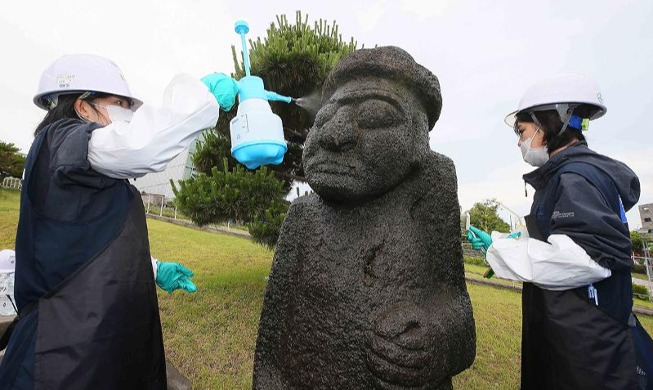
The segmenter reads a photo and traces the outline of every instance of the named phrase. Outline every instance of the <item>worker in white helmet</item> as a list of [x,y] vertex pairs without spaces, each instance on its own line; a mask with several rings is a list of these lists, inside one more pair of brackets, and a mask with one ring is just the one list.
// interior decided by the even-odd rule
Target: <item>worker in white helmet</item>
[[18,315],[11,332],[0,369],[0,389],[166,389],[165,362],[155,283],[168,292],[178,289],[193,292],[192,273],[180,264],[151,261],[143,204],[138,191],[125,180],[161,170],[205,129],[215,126],[220,109],[230,110],[238,90],[236,80],[218,72],[199,80],[187,75],[176,76],[167,87],[161,107],[144,104],[132,94],[119,68],[110,60],[94,55],[78,54],[64,56],[49,66],[42,75],[34,103],[48,112],[36,129],[35,138],[26,160],[16,241],[16,267],[14,292]]
[[475,248],[485,248],[487,260],[497,276],[523,282],[522,370],[521,389],[628,389],[645,388],[645,363],[636,360],[635,332],[648,337],[632,313],[631,250],[630,236],[625,214],[639,199],[640,183],[634,172],[624,164],[589,149],[584,134],[590,121],[603,116],[606,110],[598,85],[588,77],[577,73],[564,73],[540,81],[525,92],[517,110],[506,116],[506,123],[514,129],[524,161],[538,168],[524,176],[524,181],[536,189],[530,215],[526,217],[527,230],[507,237],[495,232],[491,236],[472,226],[467,235]]

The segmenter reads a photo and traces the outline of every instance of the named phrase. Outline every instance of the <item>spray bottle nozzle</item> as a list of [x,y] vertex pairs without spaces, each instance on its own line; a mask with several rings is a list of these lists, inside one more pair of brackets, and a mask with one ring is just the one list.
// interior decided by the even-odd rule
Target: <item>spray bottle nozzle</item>
[[265,91],[267,96],[266,97],[268,101],[280,101],[288,103],[291,103],[293,100],[293,98],[281,95],[275,92],[269,91]]
[[263,81],[260,77],[254,76],[246,76],[238,81],[239,97],[240,102],[250,98],[258,98],[270,101],[280,101],[290,103],[294,100],[291,97],[285,96],[272,91],[265,90],[264,87]]

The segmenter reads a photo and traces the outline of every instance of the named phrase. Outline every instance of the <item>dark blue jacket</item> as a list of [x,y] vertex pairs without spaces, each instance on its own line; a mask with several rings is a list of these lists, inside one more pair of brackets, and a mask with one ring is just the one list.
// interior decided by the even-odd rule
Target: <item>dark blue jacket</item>
[[624,211],[630,209],[639,199],[640,185],[636,174],[624,164],[590,150],[584,141],[574,144],[552,157],[545,165],[524,176],[524,180],[535,188],[536,192],[528,223],[529,234],[544,241],[551,234],[565,234],[586,251],[590,257],[601,265],[612,270],[612,276],[592,285],[598,292],[598,303],[588,292],[588,286],[566,291],[543,290],[529,283],[523,285],[522,389],[625,389],[636,388],[634,348],[628,323],[632,309],[632,289],[630,271],[632,266],[630,238]]

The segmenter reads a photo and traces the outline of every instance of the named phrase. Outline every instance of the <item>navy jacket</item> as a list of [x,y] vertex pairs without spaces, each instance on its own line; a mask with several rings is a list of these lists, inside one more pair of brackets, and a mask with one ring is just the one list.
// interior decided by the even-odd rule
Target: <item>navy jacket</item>
[[640,187],[638,177],[624,164],[590,150],[584,141],[574,144],[554,156],[543,166],[524,176],[524,180],[536,189],[528,227],[530,236],[544,240],[551,234],[565,234],[586,251],[590,257],[601,265],[612,270],[612,276],[592,285],[598,292],[598,304],[588,293],[589,286],[565,291],[543,290],[529,283],[523,285],[522,389],[636,389],[635,356],[629,321],[632,309],[632,288],[630,274],[632,264],[629,232],[623,211],[631,208],[639,199]]

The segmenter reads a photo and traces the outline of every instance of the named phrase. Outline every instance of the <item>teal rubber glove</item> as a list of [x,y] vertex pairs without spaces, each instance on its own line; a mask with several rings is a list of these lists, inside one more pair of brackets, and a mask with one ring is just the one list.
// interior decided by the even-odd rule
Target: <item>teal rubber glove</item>
[[516,231],[518,232],[514,232],[507,236],[506,238],[511,238],[516,239],[521,237],[521,231]]
[[196,285],[189,279],[193,277],[193,273],[187,268],[180,264],[172,262],[163,262],[157,261],[157,271],[156,282],[159,287],[171,294],[174,290],[181,289],[191,293],[196,291]]
[[484,252],[486,252],[492,243],[492,239],[489,234],[473,226],[470,226],[467,232],[467,237],[468,241],[472,244],[473,249],[477,250],[481,250]]
[[237,81],[223,73],[213,73],[202,78],[201,80],[215,97],[221,108],[225,111],[229,111],[234,106],[239,89]]

